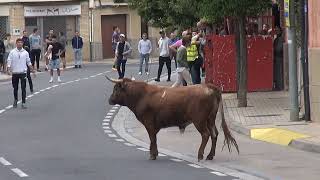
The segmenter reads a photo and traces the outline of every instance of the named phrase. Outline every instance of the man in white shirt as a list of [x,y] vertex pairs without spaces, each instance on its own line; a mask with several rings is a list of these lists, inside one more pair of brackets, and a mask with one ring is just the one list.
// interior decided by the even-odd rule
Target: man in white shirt
[[138,46],[138,50],[140,54],[140,62],[139,75],[142,75],[142,67],[145,60],[145,72],[148,76],[149,72],[148,71],[149,61],[149,57],[152,50],[151,40],[147,39],[147,34],[145,33],[143,33],[142,38],[142,40],[140,40]]
[[25,106],[26,100],[26,86],[27,70],[27,66],[29,66],[30,70],[34,73],[31,62],[29,57],[29,53],[24,49],[22,48],[23,46],[23,40],[20,38],[16,40],[16,48],[11,51],[8,57],[8,61],[7,66],[9,75],[12,75],[12,83],[14,90],[14,100],[13,107],[15,108],[17,107],[18,97],[18,89],[19,79],[21,83],[22,97],[22,103],[21,107],[26,110],[26,104]]
[[158,75],[155,81],[159,82],[160,80],[160,78],[164,64],[165,63],[168,70],[168,77],[167,81],[171,81],[170,76],[171,78],[171,63],[169,49],[169,38],[168,38],[163,30],[161,30],[160,33],[161,37],[159,41],[158,40],[159,51],[160,49],[159,64]]

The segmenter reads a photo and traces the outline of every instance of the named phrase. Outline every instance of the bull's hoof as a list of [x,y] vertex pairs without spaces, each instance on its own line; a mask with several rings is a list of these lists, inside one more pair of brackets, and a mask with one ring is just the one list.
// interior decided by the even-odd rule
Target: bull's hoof
[[215,155],[211,155],[209,154],[206,159],[207,160],[213,160],[214,156]]
[[198,161],[199,163],[202,159],[203,161],[203,155],[198,155]]
[[149,160],[156,160],[156,156],[154,155],[150,155]]

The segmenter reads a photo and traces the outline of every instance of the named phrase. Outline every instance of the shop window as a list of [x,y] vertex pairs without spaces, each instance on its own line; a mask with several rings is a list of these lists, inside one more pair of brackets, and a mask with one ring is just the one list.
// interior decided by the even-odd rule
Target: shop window
[[35,18],[25,18],[25,25],[28,26],[37,26],[37,18],[33,17]]
[[4,39],[6,34],[7,32],[8,34],[8,17],[4,16],[0,16],[0,39]]

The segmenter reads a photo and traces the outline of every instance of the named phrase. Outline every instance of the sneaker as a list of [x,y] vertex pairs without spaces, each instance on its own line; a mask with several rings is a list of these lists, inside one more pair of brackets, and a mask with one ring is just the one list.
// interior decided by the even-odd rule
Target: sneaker
[[78,65],[75,65],[74,68],[78,68]]
[[167,82],[170,82],[172,80],[168,79],[167,78]]
[[149,75],[149,72],[146,72],[146,75]]
[[14,100],[13,107],[13,108],[17,108],[17,100]]
[[137,74],[142,75],[142,72],[140,72]]
[[82,68],[81,64],[80,66],[79,64],[78,68]]
[[160,79],[156,78],[158,79],[155,79],[155,81],[160,82]]
[[57,80],[59,82],[61,82],[61,80],[59,76]]
[[49,83],[53,83],[53,78],[51,76]]
[[23,104],[22,102],[21,107],[23,109],[27,109],[27,107],[24,102]]

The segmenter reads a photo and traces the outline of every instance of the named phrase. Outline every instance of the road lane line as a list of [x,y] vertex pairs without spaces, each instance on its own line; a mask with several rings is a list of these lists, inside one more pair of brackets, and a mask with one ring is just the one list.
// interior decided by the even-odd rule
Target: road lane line
[[218,176],[228,176],[224,174],[219,172],[213,171],[211,172],[209,172]]
[[129,143],[123,143],[127,146],[132,146],[130,147],[135,146],[136,146],[136,145]]
[[190,166],[198,169],[201,168],[202,168],[202,167],[196,164],[187,164]]
[[34,95],[36,95],[40,93],[41,92],[35,92]]
[[53,85],[52,88],[58,87],[60,85]]
[[109,134],[113,132],[110,130],[104,130],[104,134],[105,133]]
[[145,148],[136,148],[139,150],[143,151],[148,152],[149,150]]
[[109,123],[102,123],[103,126],[109,126]]
[[110,119],[104,119],[103,122],[110,122]]
[[28,177],[28,175],[21,170],[17,168],[12,168],[14,169],[10,169],[19,176],[22,177]]
[[13,108],[13,105],[10,105],[8,106],[4,109],[8,109],[6,110]]
[[118,142],[124,142],[124,140],[122,139],[114,139]]
[[114,134],[108,134],[108,136],[113,138],[118,137]]
[[111,116],[115,113],[107,113],[107,115]]
[[1,162],[4,166],[8,166],[13,165],[11,163],[4,158],[2,157],[0,157],[0,164]]
[[0,114],[6,111],[7,110],[3,109],[1,111],[0,109]]
[[170,159],[171,160],[177,162],[183,162],[183,160],[174,158]]
[[118,106],[114,106],[111,108],[117,110],[119,107]]
[[159,157],[166,157],[167,155],[159,153],[159,155],[158,153]]
[[110,129],[110,127],[106,126],[104,126],[103,129]]
[[108,111],[112,113],[116,112],[116,110],[111,109],[113,110]]
[[113,117],[111,116],[109,116],[109,115],[104,118],[109,119]]

